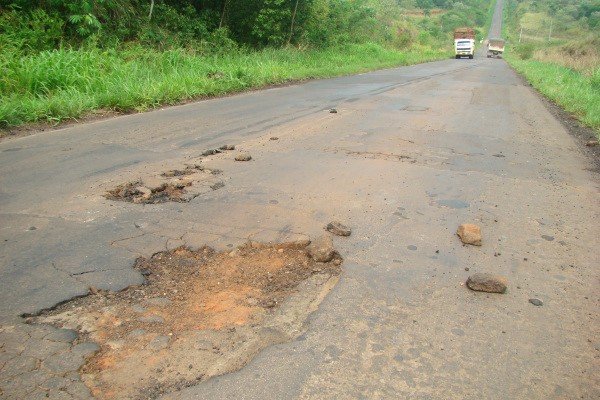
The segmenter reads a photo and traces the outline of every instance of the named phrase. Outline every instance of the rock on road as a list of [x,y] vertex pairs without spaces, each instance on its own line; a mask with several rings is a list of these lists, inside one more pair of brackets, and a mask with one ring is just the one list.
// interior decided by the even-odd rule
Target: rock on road
[[[169,399],[345,399],[350,398],[481,399],[591,399],[600,397],[598,265],[598,174],[578,143],[504,61],[479,57],[474,60],[448,60],[248,93],[95,122],[0,142],[0,398],[31,398],[48,395],[79,399],[89,395],[76,373],[91,345],[73,344],[73,332],[23,325],[20,315],[35,312],[88,292],[89,288],[117,290],[142,281],[142,276],[131,268],[135,259],[170,247],[207,244],[224,250],[255,236],[275,239],[291,232],[320,236],[327,221],[340,220],[353,227],[351,237],[333,239],[344,259],[342,278],[311,318],[307,332],[297,340],[267,348],[240,370],[164,396]],[[208,167],[223,170],[217,191],[208,187],[188,203],[135,204],[106,200],[102,194],[118,185],[199,161]],[[476,293],[465,288],[466,277],[476,272],[506,275],[510,286],[505,294]],[[481,226],[485,236],[482,247],[462,246],[454,232],[466,220]],[[252,155],[252,162],[236,163],[232,152],[197,158],[204,151],[227,144]],[[543,308],[529,303],[531,298],[543,300]],[[499,32],[499,13],[492,28]]]

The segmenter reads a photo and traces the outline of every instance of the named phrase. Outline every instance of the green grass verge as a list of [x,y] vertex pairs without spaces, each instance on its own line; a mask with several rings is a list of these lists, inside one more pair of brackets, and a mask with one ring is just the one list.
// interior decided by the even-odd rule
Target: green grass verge
[[574,114],[580,121],[596,130],[598,136],[600,137],[600,68],[591,76],[586,76],[566,67],[534,60],[521,60],[513,56],[507,56],[506,60],[536,88],[541,93],[570,113]]
[[4,72],[0,80],[0,125],[7,127],[38,121],[58,121],[79,117],[94,110],[140,111],[163,105],[174,104],[189,100],[241,91],[248,89],[312,78],[323,78],[351,74],[377,69],[419,63],[449,57],[449,52],[424,48],[403,52],[368,43],[320,50],[268,49],[256,52],[237,52],[220,55],[204,56],[183,50],[158,51],[139,47],[123,50],[82,49],[78,50],[60,49],[23,57],[3,57],[0,61],[0,69]]

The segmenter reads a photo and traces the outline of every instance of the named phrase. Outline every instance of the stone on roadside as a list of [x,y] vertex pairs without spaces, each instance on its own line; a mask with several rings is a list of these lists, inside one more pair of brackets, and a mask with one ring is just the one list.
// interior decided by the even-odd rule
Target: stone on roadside
[[275,141],[275,140],[279,140],[279,138],[274,136],[270,138],[270,140]]
[[591,140],[586,142],[586,146],[591,147],[597,146],[599,143],[599,141],[597,140]]
[[333,242],[330,236],[326,235],[323,235],[318,238],[314,240],[310,244],[307,249],[309,254],[315,261],[324,263],[332,260],[335,256],[336,252],[333,246]]
[[338,109],[333,108],[329,110],[329,112],[334,114],[339,112],[336,110]]
[[297,234],[298,238],[286,241],[281,243],[277,245],[277,248],[284,249],[296,249],[296,250],[305,248],[310,245],[311,241],[309,237],[304,235],[298,235]]
[[466,223],[468,224],[461,224],[457,230],[457,234],[461,240],[464,244],[468,244],[476,246],[482,246],[482,239],[481,230],[479,226],[472,224]]
[[343,224],[337,221],[333,221],[326,225],[326,230],[336,235],[341,236],[350,236],[351,234],[351,229]]
[[476,273],[468,277],[466,284],[471,290],[492,293],[503,293],[506,291],[508,283],[507,278],[502,276],[488,273]]
[[220,150],[230,151],[231,150],[235,150],[235,146],[233,145],[224,145],[220,147]]
[[235,158],[236,161],[250,161],[252,158],[250,154],[248,153],[239,153]]
[[298,250],[306,248],[311,242],[310,237],[307,235],[299,233],[265,230],[263,231],[252,235],[249,238],[250,246],[255,247],[256,245],[264,247],[267,246],[272,246],[277,249],[291,249]]
[[530,303],[536,306],[542,306],[543,304],[544,303],[540,300],[536,298],[533,298],[529,299],[529,301]]
[[276,249],[289,249],[298,250],[303,249],[310,245],[311,241],[310,237],[303,234],[299,234],[292,233],[281,236],[280,243],[274,243]]

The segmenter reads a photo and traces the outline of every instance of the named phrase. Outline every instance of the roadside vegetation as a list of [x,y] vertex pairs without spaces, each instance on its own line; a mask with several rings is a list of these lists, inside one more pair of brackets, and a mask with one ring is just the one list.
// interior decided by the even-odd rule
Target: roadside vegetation
[[58,122],[65,119],[76,118],[98,110],[137,111],[168,104],[304,79],[336,76],[380,68],[417,63],[450,57],[452,48],[451,32],[458,26],[476,26],[482,36],[491,0],[203,0],[58,0],[46,1],[10,0],[0,7],[0,127],[9,127],[37,121]]
[[509,50],[506,55],[507,61],[537,89],[543,94],[577,117],[585,124],[595,129],[600,137],[600,0],[508,0],[505,9],[505,35],[509,42]]

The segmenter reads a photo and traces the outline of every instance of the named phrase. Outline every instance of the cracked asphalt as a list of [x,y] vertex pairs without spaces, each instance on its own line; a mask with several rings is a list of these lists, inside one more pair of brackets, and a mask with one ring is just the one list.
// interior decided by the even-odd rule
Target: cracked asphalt
[[[337,218],[352,227],[353,235],[335,241],[345,260],[341,280],[312,316],[306,333],[296,340],[267,348],[240,370],[164,396],[169,399],[344,399],[349,398],[482,399],[600,399],[598,208],[599,179],[592,160],[531,89],[503,61],[479,56],[474,60],[448,60],[254,92],[79,125],[0,142],[0,397],[8,399],[82,399],[91,397],[77,371],[97,346],[80,340],[73,331],[23,323],[22,317],[88,293],[90,287],[115,291],[144,281],[132,267],[136,258],[183,245],[229,249],[248,240],[280,240],[295,234],[320,235],[326,223]],[[104,193],[122,183],[158,177],[161,173],[195,163],[224,171],[197,184],[203,188],[189,203],[136,204],[106,200]],[[470,292],[463,284],[472,272],[497,272],[509,278],[509,290],[504,296]],[[458,224],[471,221],[483,227],[483,247],[463,247],[455,235]],[[203,157],[202,151],[233,143],[237,150]],[[239,151],[248,151],[253,159],[245,164],[232,160]],[[499,0],[492,30],[498,32],[502,4]],[[544,301],[539,308],[528,302],[531,297]],[[210,189],[217,179],[225,184],[217,190]]]

